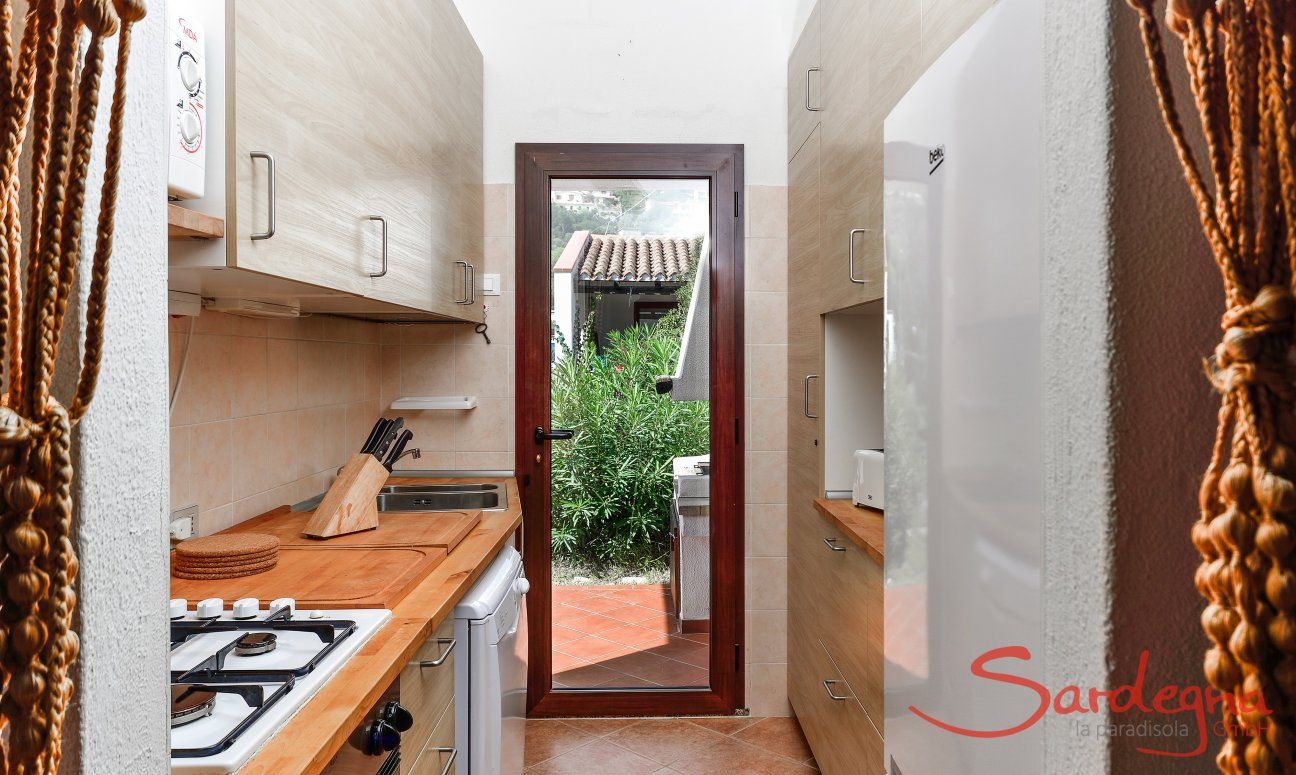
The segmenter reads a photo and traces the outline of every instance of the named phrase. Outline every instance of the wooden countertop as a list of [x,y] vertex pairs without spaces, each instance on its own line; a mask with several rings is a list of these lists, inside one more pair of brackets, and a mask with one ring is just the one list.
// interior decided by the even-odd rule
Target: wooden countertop
[[514,479],[470,479],[393,477],[393,483],[407,484],[482,481],[507,483],[508,510],[497,512],[483,512],[480,524],[419,584],[393,610],[393,619],[367,642],[249,762],[238,771],[241,775],[316,775],[328,764],[364,715],[451,611],[454,604],[463,596],[522,524],[520,495]]
[[816,498],[813,502],[815,508],[823,518],[838,529],[880,565],[884,565],[884,534],[883,511],[854,505],[850,500]]

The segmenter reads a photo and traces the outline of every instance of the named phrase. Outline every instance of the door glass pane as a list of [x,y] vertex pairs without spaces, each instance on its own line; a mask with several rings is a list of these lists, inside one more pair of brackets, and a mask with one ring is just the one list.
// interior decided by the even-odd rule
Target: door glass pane
[[551,197],[553,350],[551,428],[574,430],[573,439],[552,441],[553,657],[554,689],[603,690],[709,687],[710,573],[709,332],[710,193],[708,180],[596,180],[554,180]]

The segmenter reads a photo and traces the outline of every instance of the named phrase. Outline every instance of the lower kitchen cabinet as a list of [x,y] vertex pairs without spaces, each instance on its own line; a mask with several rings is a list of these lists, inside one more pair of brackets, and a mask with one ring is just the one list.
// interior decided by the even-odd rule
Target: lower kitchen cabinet
[[808,499],[789,506],[789,695],[793,707],[823,773],[878,773],[883,771],[883,595],[881,566],[815,511]]
[[[448,762],[455,743],[455,668],[454,618],[447,618],[428,641],[422,646],[400,675],[400,702],[414,716],[414,725],[402,735],[401,775],[431,773],[439,775]],[[454,772],[453,766],[446,772]]]

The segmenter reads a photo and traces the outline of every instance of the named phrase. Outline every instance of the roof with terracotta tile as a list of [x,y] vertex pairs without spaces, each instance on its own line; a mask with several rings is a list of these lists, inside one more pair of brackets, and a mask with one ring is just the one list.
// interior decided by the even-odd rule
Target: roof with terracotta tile
[[599,282],[680,282],[686,279],[697,257],[701,244],[700,238],[665,237],[628,237],[616,235],[591,235],[577,264],[580,280]]

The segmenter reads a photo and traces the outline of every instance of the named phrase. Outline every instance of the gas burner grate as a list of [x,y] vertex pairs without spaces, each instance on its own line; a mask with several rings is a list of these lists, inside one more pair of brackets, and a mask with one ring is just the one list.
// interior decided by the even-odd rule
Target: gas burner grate
[[[172,748],[171,758],[198,758],[212,756],[228,749],[241,734],[254,723],[276,702],[292,690],[296,679],[289,676],[267,696],[264,687],[259,685],[228,683],[172,683],[173,699],[177,688],[183,688],[180,697],[202,693],[238,695],[253,711],[220,740],[210,746],[199,748]],[[211,712],[211,706],[208,706],[204,716]],[[173,708],[173,721],[176,716]],[[211,700],[214,704],[215,696]]]

